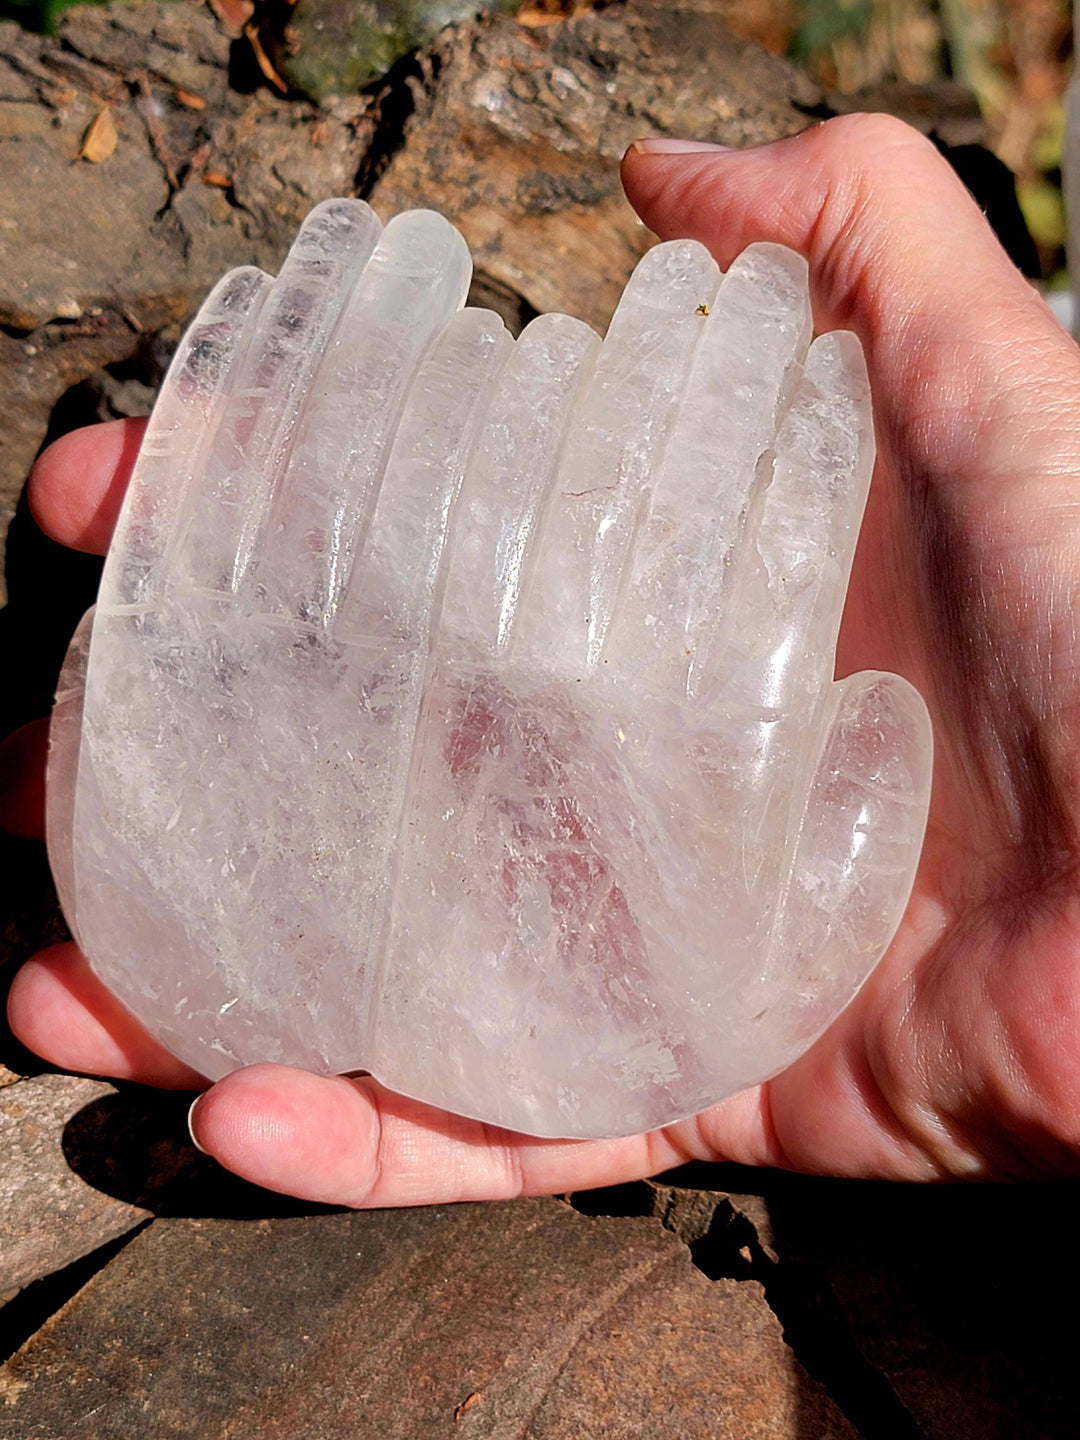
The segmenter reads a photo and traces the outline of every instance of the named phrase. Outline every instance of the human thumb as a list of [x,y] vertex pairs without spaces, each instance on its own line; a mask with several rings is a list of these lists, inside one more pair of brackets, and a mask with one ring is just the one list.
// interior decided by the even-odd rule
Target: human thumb
[[816,329],[851,328],[863,342],[874,391],[878,438],[886,460],[914,475],[938,476],[953,503],[983,512],[1007,495],[1027,512],[1046,507],[1045,483],[1029,496],[1025,477],[1049,474],[1066,478],[1070,505],[1080,501],[1075,480],[1080,463],[1071,420],[1080,379],[1080,352],[1034,289],[1012,264],[962,182],[925,136],[891,116],[865,114],[839,117],[778,142],[742,151],[665,138],[637,141],[622,160],[625,192],[645,223],[663,239],[695,238],[707,246],[724,270],[751,241],[772,241],[791,247],[808,259]]
[[[1006,255],[966,188],[928,140],[893,117],[871,114],[838,117],[781,141],[741,152],[662,138],[636,142],[623,159],[627,197],[660,238],[693,237],[706,245],[724,269],[752,241],[789,245],[808,260],[817,329],[851,328],[862,340],[871,379],[880,461],[853,578],[839,667],[898,669],[932,698],[938,737],[957,746],[956,774],[994,775],[958,786],[956,795],[994,791],[994,815],[1001,809],[1002,755],[1028,754],[1035,742],[1001,730],[1023,730],[1027,711],[1002,697],[1002,685],[1020,687],[1033,714],[1053,714],[1072,700],[1050,690],[1049,655],[1073,654],[1075,578],[1080,561],[1080,434],[1074,422],[1080,386],[1080,351]],[[1010,812],[1024,809],[1022,795],[1033,790],[1029,761],[1012,763]],[[920,617],[918,633],[909,626],[913,607]],[[1056,685],[1069,666],[1052,667]]]
[[950,166],[923,135],[889,115],[863,114],[839,117],[784,140],[743,151],[660,137],[634,142],[623,160],[623,181],[629,199],[647,225],[663,239],[688,236],[704,242],[723,268],[751,241],[773,241],[794,248],[810,262],[818,328],[854,327],[866,346],[900,346],[910,333],[924,334],[936,314],[972,305],[972,319],[1009,311],[1014,319],[1033,314],[1044,320],[1040,300],[1005,255],[975,203]]

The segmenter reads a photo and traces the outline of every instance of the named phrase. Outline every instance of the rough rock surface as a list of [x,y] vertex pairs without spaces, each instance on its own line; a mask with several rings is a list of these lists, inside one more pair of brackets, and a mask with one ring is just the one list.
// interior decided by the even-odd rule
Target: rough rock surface
[[[648,237],[619,195],[616,160],[638,132],[681,129],[734,143],[791,133],[806,121],[794,102],[816,94],[799,72],[730,37],[703,6],[621,6],[529,31],[505,15],[448,31],[429,56],[382,91],[317,107],[260,89],[243,94],[243,63],[208,8],[178,2],[79,7],[67,13],[55,37],[32,36],[0,23],[0,402],[7,417],[0,450],[0,522],[6,520],[59,397],[101,367],[131,361],[155,332],[186,321],[224,268],[250,262],[276,270],[302,215],[329,194],[364,193],[385,216],[413,204],[432,205],[460,225],[498,288],[522,289],[535,308],[559,308],[602,323]],[[97,164],[80,158],[88,128],[107,106],[117,130],[116,148]]]
[[258,1221],[159,1220],[137,1238],[0,1371],[0,1424],[9,1440],[113,1440],[201,1439],[410,1440],[446,1435],[554,1440],[682,1440],[852,1440],[856,1433],[789,1353],[757,1285],[726,1280],[710,1283],[692,1268],[685,1249],[654,1222],[586,1218],[554,1200]]
[[[301,0],[293,5],[286,42],[273,57],[285,81],[315,101],[322,101],[333,95],[352,94],[382,76],[411,51],[429,42],[450,23],[473,20],[479,8],[474,0],[376,0]],[[515,12],[518,0],[486,0],[483,10]]]
[[21,1079],[0,1068],[0,1296],[9,1296],[40,1276],[58,1270],[151,1217],[145,1203],[198,1159],[194,1148],[160,1126],[159,1105],[151,1096],[148,1106],[126,1102],[109,1083],[56,1073]]
[[419,93],[404,143],[372,191],[370,201],[385,213],[433,202],[462,230],[478,267],[518,292],[538,311],[563,310],[603,330],[628,274],[652,239],[622,197],[617,162],[636,137],[664,132],[734,145],[759,143],[801,130],[819,94],[805,76],[759,48],[730,37],[703,2],[680,5],[638,3],[594,12],[543,30],[526,29],[507,21],[459,30],[437,54],[438,83]]
[[[187,318],[223,268],[248,261],[275,268],[300,218],[316,201],[353,185],[358,161],[375,127],[358,100],[330,112],[229,88],[230,41],[205,7],[183,3],[77,8],[67,13],[55,38],[28,35],[12,24],[0,24],[0,402],[9,418],[0,455],[0,504],[8,514],[45,430],[50,411],[64,391],[103,366],[132,358],[151,334]],[[118,131],[115,148],[97,165],[79,157],[88,127],[107,106]],[[49,205],[31,203],[40,194],[50,195]]]
[[1071,1292],[1080,1276],[1080,1247],[1073,1230],[1076,1183],[927,1187],[810,1178],[733,1166],[691,1165],[658,1180],[573,1197],[593,1214],[655,1215],[688,1245],[695,1262],[708,1276],[729,1275],[759,1281],[797,1356],[838,1401],[863,1435],[894,1440],[976,1440],[1004,1434],[1024,1440],[1070,1440],[1076,1429],[1072,1374],[1074,1326],[1062,1322],[1058,1297]]
[[1075,1327],[1060,1311],[1058,1297],[1071,1295],[1080,1274],[1080,1248],[1072,1227],[1078,1190],[1075,1182],[938,1188],[806,1179],[738,1171],[742,1183],[760,1191],[776,1261],[753,1270],[769,1287],[769,1269],[789,1287],[817,1296],[804,1321],[785,1318],[785,1332],[802,1353],[800,1326],[834,1338],[844,1331],[865,1361],[884,1377],[926,1440],[976,1440],[1005,1433],[1020,1440],[1064,1440],[1076,1433],[1075,1393],[1072,1387]]

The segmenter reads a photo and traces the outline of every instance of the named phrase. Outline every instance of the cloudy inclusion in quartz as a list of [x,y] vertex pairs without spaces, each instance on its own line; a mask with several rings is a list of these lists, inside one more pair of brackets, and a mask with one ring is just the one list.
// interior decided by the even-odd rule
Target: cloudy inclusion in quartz
[[384,227],[362,201],[335,200],[312,211],[276,281],[251,268],[224,277],[188,330],[157,402],[106,565],[98,604],[75,636],[57,697],[49,778],[49,845],[65,912],[96,973],[173,1053],[212,1079],[253,1061],[280,1061],[327,1073],[367,1069],[393,1089],[459,1113],[542,1136],[613,1136],[661,1126],[780,1071],[806,1049],[851,998],[889,942],[907,902],[925,823],[931,755],[926,707],[905,680],[877,672],[833,682],[834,647],[873,457],[870,397],[858,342],[845,332],[812,339],[805,263],[777,245],[751,245],[724,276],[697,242],[658,244],[632,275],[604,340],[570,316],[541,315],[514,342],[494,313],[463,307],[472,267],[461,235],[434,212],[406,212]]

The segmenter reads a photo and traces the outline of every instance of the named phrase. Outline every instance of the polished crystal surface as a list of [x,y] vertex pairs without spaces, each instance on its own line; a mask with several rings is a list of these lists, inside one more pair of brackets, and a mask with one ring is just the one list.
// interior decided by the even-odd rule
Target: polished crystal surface
[[924,703],[903,679],[877,672],[833,682],[834,646],[874,455],[870,400],[859,344],[846,332],[812,340],[805,263],[777,245],[751,245],[724,276],[696,241],[659,244],[637,266],[604,340],[570,316],[541,315],[514,342],[494,313],[463,307],[472,267],[461,235],[434,212],[406,212],[384,227],[362,201],[337,200],[312,211],[278,279],[244,269],[223,278],[187,332],[158,400],[106,565],[98,604],[75,636],[58,692],[49,769],[49,848],[66,915],[97,973],[168,1048],[210,1078],[265,1059],[332,1073],[367,1069],[393,1089],[456,1112],[542,1136],[618,1136],[670,1122],[779,1071],[806,1049],[848,1002],[891,940],[908,898],[926,819],[931,749]]

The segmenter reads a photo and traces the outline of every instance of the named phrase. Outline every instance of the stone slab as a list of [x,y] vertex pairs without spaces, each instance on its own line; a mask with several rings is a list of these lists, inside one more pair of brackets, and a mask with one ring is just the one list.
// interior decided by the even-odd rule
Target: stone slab
[[[938,1187],[804,1177],[735,1166],[692,1165],[647,1188],[671,1194],[686,1213],[705,1190],[723,1191],[734,1213],[753,1228],[743,1272],[763,1280],[790,1338],[805,1359],[808,1344],[829,1374],[816,1370],[837,1395],[853,1355],[881,1376],[924,1440],[974,1440],[1007,1435],[1012,1440],[1063,1440],[1076,1434],[1076,1403],[1071,1380],[1075,1347],[1070,1298],[1080,1280],[1080,1246],[1073,1221],[1077,1196],[1076,1182]],[[881,1409],[882,1391],[869,1399]]]
[[67,1265],[150,1219],[148,1203],[199,1159],[183,1128],[184,1100],[130,1090],[123,1096],[111,1084],[82,1077],[48,1074],[8,1082],[6,1070],[0,1076],[0,1295],[8,1296],[28,1284]]
[[136,1238],[0,1370],[0,1425],[7,1440],[132,1440],[198,1436],[203,1440],[424,1440],[428,1437],[533,1437],[537,1440],[708,1440],[714,1436],[740,1440],[853,1440],[855,1432],[792,1358],[756,1284],[705,1280],[680,1244],[654,1221],[583,1217],[557,1201],[534,1200],[507,1204],[250,1221],[160,1219]]

